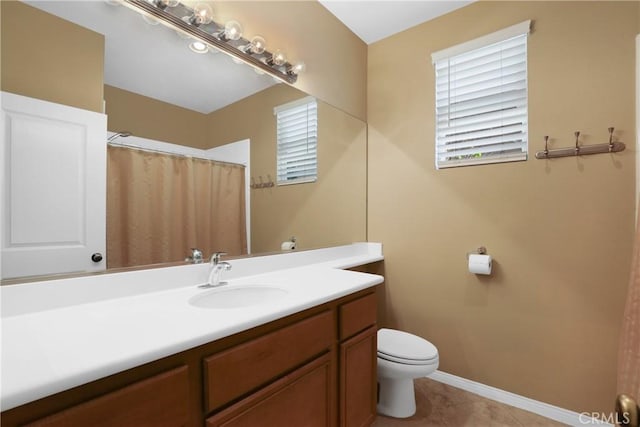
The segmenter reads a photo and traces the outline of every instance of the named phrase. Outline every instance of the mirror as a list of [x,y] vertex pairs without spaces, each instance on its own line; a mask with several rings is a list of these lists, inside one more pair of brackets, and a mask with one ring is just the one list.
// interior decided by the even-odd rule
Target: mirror
[[[137,137],[202,149],[207,149],[245,140],[250,140],[248,183],[276,178],[276,152],[274,107],[309,95],[285,84],[277,84],[270,76],[259,75],[249,66],[235,63],[223,53],[196,54],[187,49],[188,41],[160,25],[152,25],[127,8],[94,1],[31,1],[25,2],[2,2],[2,90],[80,107],[99,111],[104,99],[110,132],[129,131]],[[298,249],[324,247],[366,240],[366,124],[341,110],[318,100],[318,180],[313,183],[248,189],[250,213],[248,224],[251,254],[280,251],[282,242],[295,235]],[[82,72],[72,76],[58,75],[53,84],[27,70],[38,71],[32,62],[39,59],[26,38],[12,33],[11,22],[31,22],[32,39],[47,41],[41,61],[60,61],[58,42],[81,53],[72,61]],[[91,45],[86,37],[72,36],[59,30],[61,23],[53,14],[106,36],[103,50]],[[17,56],[27,64],[6,60],[4,54],[8,43],[30,54]],[[47,73],[55,73],[56,64],[46,63]],[[65,96],[75,97],[74,103],[66,101]],[[22,74],[12,81],[9,77],[13,74]],[[184,247],[184,256],[188,256],[189,248]],[[13,13],[29,15],[17,17]],[[176,45],[175,52],[168,47]]]

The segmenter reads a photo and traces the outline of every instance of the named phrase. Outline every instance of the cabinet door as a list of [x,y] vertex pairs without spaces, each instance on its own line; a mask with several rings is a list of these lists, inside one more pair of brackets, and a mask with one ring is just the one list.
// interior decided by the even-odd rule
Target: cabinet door
[[[3,278],[105,269],[106,223],[106,115],[9,93],[1,92],[2,113],[0,129],[2,133],[0,152],[2,179],[0,194],[2,237],[2,272]],[[91,257],[98,252],[102,257]]]
[[189,400],[188,371],[186,365],[131,385],[116,391],[29,424],[26,427],[138,427],[181,427],[186,425],[189,419],[188,404]]
[[305,427],[325,427],[334,425],[332,407],[333,403],[331,358],[330,354],[326,354],[223,411],[207,419],[206,427],[282,427],[286,426]]
[[361,333],[346,341],[340,345],[340,425],[346,427],[352,427],[369,426],[374,420],[376,416],[377,376],[377,338],[376,327],[372,326]]

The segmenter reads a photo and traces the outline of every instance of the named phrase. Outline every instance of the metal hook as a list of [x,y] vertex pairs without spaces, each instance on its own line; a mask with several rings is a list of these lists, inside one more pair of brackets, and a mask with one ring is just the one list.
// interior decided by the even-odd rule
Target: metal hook
[[610,127],[608,128],[609,134],[609,147],[608,145],[609,152],[612,152],[614,145],[612,139],[613,137],[614,127]]
[[575,142],[575,151],[576,155],[578,155],[580,151],[579,142],[580,131],[575,131],[574,134],[576,139]]
[[548,144],[549,136],[547,135],[544,136],[545,144],[544,155],[547,156],[548,156],[549,153],[548,148]]

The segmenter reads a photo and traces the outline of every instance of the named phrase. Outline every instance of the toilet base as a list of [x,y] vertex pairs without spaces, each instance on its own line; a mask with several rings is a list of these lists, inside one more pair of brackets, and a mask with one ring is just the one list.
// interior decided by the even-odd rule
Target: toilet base
[[376,411],[380,414],[396,418],[406,418],[415,414],[416,410],[415,392],[413,379],[392,379],[378,377],[379,387],[379,397]]

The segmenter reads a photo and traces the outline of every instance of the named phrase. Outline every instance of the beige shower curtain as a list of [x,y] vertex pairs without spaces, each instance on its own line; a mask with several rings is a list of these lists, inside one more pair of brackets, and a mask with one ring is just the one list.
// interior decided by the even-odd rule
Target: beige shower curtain
[[620,339],[618,367],[618,394],[625,394],[639,402],[640,400],[640,222],[636,227],[635,245],[633,254],[631,275],[623,318],[623,324]]
[[245,211],[244,166],[150,152],[122,147],[109,146],[107,168],[107,256],[108,268],[112,268],[182,261],[188,256],[191,248],[199,248],[206,257],[217,251],[227,252],[231,255],[238,255],[247,253]]

